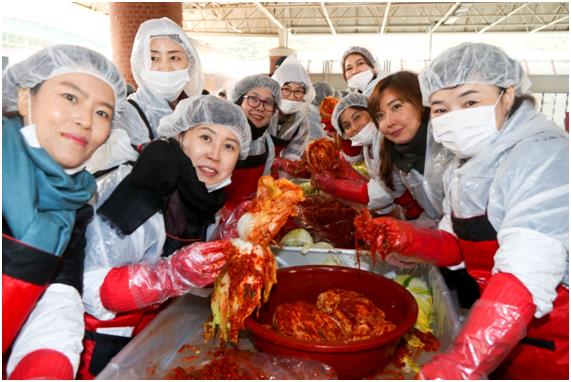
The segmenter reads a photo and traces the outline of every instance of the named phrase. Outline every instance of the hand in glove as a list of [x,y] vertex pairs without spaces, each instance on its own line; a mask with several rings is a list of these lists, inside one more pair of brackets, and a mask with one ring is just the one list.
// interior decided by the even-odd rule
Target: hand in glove
[[275,157],[271,167],[271,174],[275,179],[279,179],[279,171],[283,171],[297,178],[310,178],[311,175],[308,169],[303,163],[302,161],[297,161],[283,158]]
[[341,149],[347,156],[352,157],[358,157],[362,152],[362,146],[352,146],[352,141],[349,139],[345,139],[340,136],[338,136],[339,144]]
[[394,203],[403,207],[405,211],[405,216],[407,220],[414,219],[418,218],[424,210],[416,201],[407,189],[400,197],[394,199]]
[[357,177],[353,176],[349,178],[338,178],[334,172],[330,171],[327,171],[313,176],[313,180],[318,188],[335,197],[336,198],[359,203],[363,205],[367,205],[369,201],[368,192],[368,181],[362,176]]
[[225,240],[192,244],[177,251],[172,255],[153,264],[141,263],[113,269],[108,273],[100,290],[101,300],[106,309],[116,312],[126,312],[165,301],[169,298],[181,295],[187,292],[192,288],[207,286],[214,281],[227,261],[233,254],[234,248],[230,241]]
[[451,234],[445,231],[417,227],[409,223],[389,217],[379,217],[363,223],[364,227],[361,237],[370,247],[372,252],[380,254],[384,260],[402,265],[398,262],[427,262],[439,266],[446,266],[458,264],[462,261],[458,240]]
[[528,290],[514,275],[506,273],[498,273],[492,277],[482,296],[472,308],[468,319],[458,336],[452,347],[448,352],[435,356],[430,363],[424,365],[419,374],[419,379],[482,379],[496,369],[518,343],[526,335],[527,327],[533,316],[535,309],[532,298]]

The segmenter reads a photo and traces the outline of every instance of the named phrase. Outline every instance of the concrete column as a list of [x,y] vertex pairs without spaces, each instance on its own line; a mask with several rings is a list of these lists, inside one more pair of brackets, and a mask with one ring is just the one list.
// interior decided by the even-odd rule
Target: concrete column
[[113,60],[125,78],[126,82],[137,88],[131,72],[130,59],[134,38],[141,23],[149,19],[167,17],[182,26],[183,17],[182,6],[182,2],[110,2],[109,7],[112,41],[112,52]]

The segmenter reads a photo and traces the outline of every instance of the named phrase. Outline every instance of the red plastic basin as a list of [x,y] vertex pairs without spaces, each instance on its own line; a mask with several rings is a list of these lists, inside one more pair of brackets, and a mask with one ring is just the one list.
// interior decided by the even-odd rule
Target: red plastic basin
[[[345,267],[315,265],[284,268],[277,270],[277,283],[273,288],[268,302],[260,310],[257,318],[253,315],[245,320],[245,327],[251,331],[255,346],[261,351],[273,354],[306,357],[321,361],[333,367],[341,379],[357,379],[369,377],[381,370],[389,363],[392,355],[400,339],[416,322],[418,307],[412,295],[402,286],[391,280],[373,273]],[[299,300],[315,303],[319,294],[333,288],[341,288],[362,293],[384,311],[387,319],[396,325],[395,329],[379,337],[348,343],[316,343],[283,336],[262,325],[267,324],[271,326],[273,314],[277,306],[285,302],[294,302]]]

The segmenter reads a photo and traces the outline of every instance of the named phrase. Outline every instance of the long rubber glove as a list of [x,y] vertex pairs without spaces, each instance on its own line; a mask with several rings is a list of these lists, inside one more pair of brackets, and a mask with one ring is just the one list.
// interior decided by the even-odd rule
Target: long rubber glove
[[[379,253],[383,259],[401,265],[397,262],[424,263],[429,263],[439,266],[445,266],[456,265],[462,261],[459,243],[456,237],[445,231],[418,227],[410,223],[389,217],[381,217],[370,220],[366,225],[362,238],[370,247],[374,253]],[[391,254],[391,258],[386,256]]]
[[65,380],[74,380],[74,375],[73,368],[68,358],[63,354],[57,351],[49,349],[40,349],[30,353],[21,360],[8,378],[13,380],[34,379]]
[[271,168],[271,174],[275,179],[279,179],[279,171],[283,171],[297,178],[303,178],[307,179],[311,177],[311,174],[306,166],[300,161],[293,160],[277,157],[279,158],[274,158]]
[[365,180],[348,178],[344,179],[338,179],[330,172],[323,172],[325,173],[313,175],[313,179],[318,187],[318,188],[335,197],[336,198],[359,203],[363,205],[367,205],[369,201],[368,192],[368,184]]
[[355,157],[359,156],[362,152],[362,146],[352,146],[352,141],[349,139],[344,139],[340,137],[339,139],[340,141],[340,147],[343,152],[348,156],[351,157]]
[[192,244],[177,251],[172,255],[152,264],[141,263],[113,269],[108,273],[100,289],[100,295],[103,306],[107,309],[118,313],[130,311],[163,302],[169,298],[181,295],[193,288],[206,286],[214,282],[228,258],[232,256],[234,248],[228,239],[217,241]]
[[527,327],[531,320],[536,309],[529,291],[514,275],[506,273],[500,273],[492,276],[482,296],[472,308],[468,319],[450,350],[443,354],[435,356],[432,361],[424,366],[419,373],[419,378],[428,379],[482,379],[497,368],[517,344],[526,335]]
[[400,197],[394,199],[394,203],[399,205],[405,209],[405,216],[407,220],[415,219],[419,217],[424,210],[416,201],[407,189]]

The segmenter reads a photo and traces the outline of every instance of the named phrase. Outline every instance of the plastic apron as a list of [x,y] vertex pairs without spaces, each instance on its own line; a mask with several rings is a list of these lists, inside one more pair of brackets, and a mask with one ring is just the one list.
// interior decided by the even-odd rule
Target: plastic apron
[[[258,180],[264,173],[266,163],[268,156],[268,152],[267,149],[264,153],[257,155],[251,155],[244,160],[238,162],[232,174],[232,183],[226,187],[227,201],[226,199],[225,207],[233,211],[239,203],[247,199],[250,199],[255,196],[257,190]],[[285,144],[280,150],[284,148]]]
[[[558,293],[551,313],[539,319],[534,318],[528,326],[527,336],[515,347],[509,355],[490,377],[494,379],[561,379],[568,380],[569,360],[568,335],[569,315],[568,289],[560,285],[557,290]],[[453,229],[458,238],[467,270],[470,276],[474,278],[483,292],[491,276],[491,271],[494,264],[494,256],[498,248],[497,233],[485,215],[464,219],[452,217]]]

